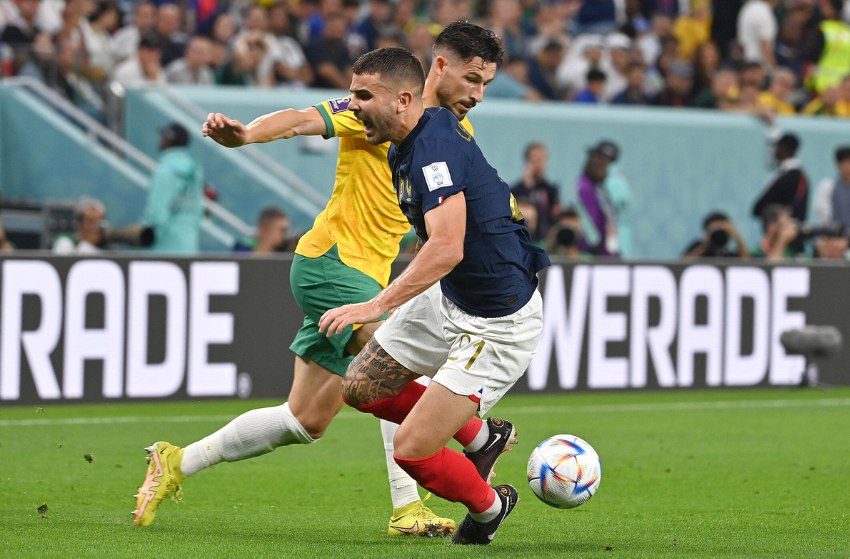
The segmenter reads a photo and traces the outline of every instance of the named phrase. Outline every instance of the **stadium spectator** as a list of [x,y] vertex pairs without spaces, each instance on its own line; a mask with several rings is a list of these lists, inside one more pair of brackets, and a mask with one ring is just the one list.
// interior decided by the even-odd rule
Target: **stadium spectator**
[[[278,84],[288,85],[307,86],[313,81],[314,77],[303,50],[301,46],[294,37],[290,17],[285,4],[279,2],[268,9],[269,31],[274,37],[280,55],[273,63],[274,76]],[[387,0],[376,0],[381,3]]]
[[654,105],[679,108],[692,106],[693,67],[689,63],[681,60],[677,60],[672,63],[667,74],[664,89],[653,99]]
[[790,97],[793,91],[796,81],[796,77],[792,71],[786,68],[779,68],[774,71],[771,77],[769,88],[765,91],[761,92],[758,99],[760,105],[775,114],[786,116],[796,114],[796,110],[791,103]]
[[79,58],[77,65],[81,68],[82,72],[87,73],[89,64],[88,53],[88,46],[85,41],[86,39],[83,28],[88,26],[88,18],[94,11],[96,6],[93,0],[68,0],[65,5],[63,11],[63,23],[61,28],[54,37],[58,40],[67,40],[71,42],[76,49]]
[[368,0],[368,11],[365,16],[360,21],[356,23],[355,32],[363,38],[367,49],[372,50],[376,48],[380,37],[394,34],[402,30],[393,22],[393,6],[390,0]]
[[578,181],[577,190],[578,197],[577,210],[581,218],[583,236],[581,249],[598,256],[617,256],[619,252],[617,225],[617,216],[609,197],[604,188],[604,183],[608,173],[608,167],[619,155],[606,141],[589,149],[582,174]]
[[274,85],[274,81],[271,66],[262,64],[266,60],[268,47],[263,32],[254,31],[243,40],[235,42],[232,54],[222,67],[218,68],[216,80],[218,84],[260,87],[270,87]]
[[694,107],[710,109],[731,110],[737,110],[738,106],[738,88],[737,75],[734,71],[726,69],[722,69],[715,72],[712,77],[710,89],[701,91],[696,97],[694,101]]
[[344,15],[340,12],[332,12],[326,15],[321,36],[310,43],[306,50],[306,55],[316,77],[314,84],[317,87],[347,90],[351,82],[351,68],[353,61],[345,39],[347,22]]
[[103,225],[105,217],[105,207],[101,201],[92,197],[84,196],[77,201],[74,207],[75,232],[68,234],[61,234],[53,241],[52,252],[58,254],[92,254],[101,252],[104,243],[103,232]]
[[754,204],[752,210],[752,215],[759,218],[768,206],[777,204],[788,208],[792,217],[800,223],[806,222],[807,213],[807,204],[809,192],[809,182],[800,162],[796,157],[800,142],[797,136],[787,132],[775,142],[773,149],[774,158],[777,165],[776,171],[769,177],[761,194]]
[[[435,40],[435,36],[432,32],[431,26],[426,22],[413,22],[406,33],[407,47],[420,61],[424,68],[430,67],[432,63],[433,46]],[[397,8],[397,14],[402,5],[401,3]]]
[[165,68],[166,79],[169,84],[186,85],[213,85],[215,81],[215,76],[210,66],[212,59],[212,43],[208,37],[197,35],[190,39],[185,51],[184,56],[175,60]]
[[819,184],[815,193],[813,204],[814,219],[815,223],[823,225],[834,223],[839,223],[850,231],[850,145],[844,145],[835,150],[835,160],[837,167],[837,176],[833,178],[825,178]]
[[536,219],[533,228],[529,224],[529,230],[534,241],[541,241],[545,239],[556,217],[561,211],[558,186],[547,179],[546,174],[548,163],[548,151],[542,143],[534,142],[527,145],[524,151],[524,159],[525,163],[522,178],[511,187],[511,192],[518,201],[527,201],[535,210]]
[[129,58],[115,67],[112,76],[112,80],[124,88],[148,85],[157,86],[166,84],[166,76],[161,64],[162,42],[160,37],[156,33],[150,32],[140,39],[136,56]]
[[[602,97],[604,101],[609,101],[626,87],[626,73],[630,63],[635,57],[632,51],[632,42],[629,37],[621,33],[612,33],[605,38],[605,52],[600,64],[600,68],[606,75],[605,89]],[[636,48],[634,54],[639,54]]]
[[547,252],[551,255],[555,255],[570,259],[575,259],[590,258],[592,255],[581,250],[583,236],[580,219],[578,213],[574,207],[570,206],[565,209],[559,214],[555,223],[547,235]]
[[160,130],[160,156],[155,170],[151,178],[146,207],[142,219],[144,224],[154,229],[154,245],[150,248],[153,252],[165,254],[196,254],[199,250],[200,229],[203,215],[203,189],[204,185],[203,172],[199,164],[188,151],[189,134],[185,127],[177,123],[172,123]]
[[604,94],[606,87],[607,76],[605,72],[597,68],[591,68],[588,72],[586,78],[586,85],[584,89],[579,92],[573,97],[572,102],[576,103],[591,104],[600,104],[604,102]]
[[557,71],[564,57],[564,46],[558,41],[552,40],[547,42],[539,52],[528,60],[528,83],[546,99],[564,101],[567,91],[559,84],[557,77]]
[[800,81],[804,74],[805,56],[809,53],[805,51],[809,47],[808,43],[814,34],[814,9],[815,3],[803,2],[797,2],[787,6],[788,10],[781,21],[775,49],[776,51],[777,65],[789,68],[793,71]]
[[493,31],[502,41],[506,54],[506,63],[516,59],[522,59],[526,57],[529,51],[527,45],[527,39],[523,29],[521,20],[523,7],[518,0],[490,0],[486,27]]
[[233,249],[237,252],[251,252],[255,254],[265,254],[290,251],[294,248],[288,235],[291,225],[289,217],[277,207],[269,206],[261,210],[258,216],[256,226],[256,236],[243,242],[239,242]]
[[182,27],[182,19],[183,13],[177,4],[169,3],[159,4],[156,21],[155,30],[160,37],[162,50],[160,63],[164,67],[183,56],[188,42],[188,38]]
[[814,33],[805,56],[806,60],[812,64],[806,77],[809,88],[819,94],[832,86],[838,86],[850,67],[850,25],[841,19],[843,0],[822,0],[819,5],[823,15],[823,19]]
[[[576,38],[568,50],[557,71],[558,83],[569,92],[574,94],[584,89],[586,85],[586,79],[588,71],[593,68],[599,68],[602,62],[603,52],[603,45],[602,38],[596,35],[585,35]],[[547,43],[553,42],[555,39],[548,39]]]
[[673,34],[679,42],[679,53],[682,59],[688,60],[692,59],[698,48],[702,45],[710,41],[712,16],[711,9],[711,0],[690,0],[690,13],[682,13],[675,20],[673,27]]
[[800,114],[808,116],[837,117],[850,117],[850,112],[843,111],[841,89],[834,86],[826,88],[822,93],[818,95],[803,107]]
[[109,0],[100,0],[92,13],[88,16],[88,20],[81,28],[88,61],[87,75],[96,84],[104,84],[116,63],[112,43],[112,34],[116,29],[120,19],[120,13],[115,5]]
[[647,66],[654,66],[661,55],[662,51],[662,44],[664,40],[673,37],[673,20],[668,16],[661,13],[654,13],[651,17],[650,29],[646,32],[641,34],[636,41],[638,47],[642,53],[643,59]]
[[617,27],[617,13],[616,2],[613,0],[584,0],[581,4],[581,8],[577,16],[577,22],[579,26],[579,32],[582,34],[599,34],[603,35],[615,31]]
[[17,14],[4,26],[0,24],[0,44],[5,43],[11,50],[14,58],[12,72],[17,74],[30,57],[34,40],[40,30],[36,21],[41,0],[16,0]]
[[[55,71],[55,89],[80,109],[96,120],[103,121],[103,116],[104,103],[95,86],[88,78],[82,60],[84,56],[80,52],[78,44],[69,37],[58,37],[57,42],[56,61],[54,66],[48,65],[47,70],[50,74]],[[47,80],[54,79],[49,75]]]
[[703,233],[701,238],[693,241],[685,250],[683,254],[683,258],[728,257],[749,257],[749,251],[743,238],[728,216],[722,212],[716,211],[707,215],[703,221]]
[[743,63],[740,67],[738,77],[739,83],[743,86],[750,85],[761,91],[766,83],[766,77],[767,75],[764,68],[761,63],[754,61],[749,61]]
[[270,32],[269,28],[270,18],[267,10],[258,4],[250,7],[244,15],[242,29],[234,39],[234,50],[246,51],[252,48],[251,42],[262,41],[263,45],[262,49],[263,55],[257,68],[257,75],[262,77],[260,81],[261,85],[270,86],[277,82],[273,78],[275,71],[275,67],[283,58],[283,54],[280,49],[280,45],[275,35]]
[[837,227],[832,233],[816,236],[814,244],[814,255],[818,260],[841,261],[847,262],[850,258],[850,253],[847,252],[850,245],[850,241],[848,241],[848,230],[843,227]]
[[716,72],[721,69],[721,61],[719,49],[715,43],[710,40],[699,45],[695,50],[692,57],[692,64],[694,72],[692,91],[692,95],[694,98],[702,92],[710,89],[712,78]]
[[793,258],[800,252],[792,246],[799,238],[799,229],[798,222],[794,220],[786,207],[780,204],[769,204],[763,210],[761,216],[763,235],[758,246],[750,251],[752,257],[762,257],[772,261],[778,261]]
[[116,31],[112,38],[112,47],[117,63],[136,55],[141,37],[154,30],[154,26],[156,21],[156,7],[152,2],[141,0],[134,5],[133,11],[132,22]]
[[611,104],[618,105],[649,105],[651,101],[645,90],[645,84],[646,70],[643,64],[638,61],[632,61],[626,69],[626,87],[611,99]]
[[779,0],[747,0],[739,13],[737,23],[737,39],[743,50],[743,59],[747,62],[758,62],[766,69],[772,69],[776,68],[775,53],[775,43],[778,30],[778,23],[773,10],[779,4]]
[[711,38],[717,45],[721,52],[721,57],[725,59],[731,58],[732,51],[732,47],[737,45],[736,41],[737,31],[737,20],[744,0],[711,0],[712,11],[711,32]]

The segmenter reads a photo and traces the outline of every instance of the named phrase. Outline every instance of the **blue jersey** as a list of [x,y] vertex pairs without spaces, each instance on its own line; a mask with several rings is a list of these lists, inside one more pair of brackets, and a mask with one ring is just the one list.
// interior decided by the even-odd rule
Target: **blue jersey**
[[468,314],[485,317],[499,317],[514,313],[527,303],[536,288],[538,271],[550,264],[544,251],[532,244],[526,227],[512,219],[509,187],[487,162],[473,138],[459,123],[452,113],[442,108],[428,108],[414,129],[398,148],[391,146],[388,156],[400,207],[424,244],[428,240],[424,215],[455,193],[464,192],[467,212],[463,259],[441,282],[442,293]]

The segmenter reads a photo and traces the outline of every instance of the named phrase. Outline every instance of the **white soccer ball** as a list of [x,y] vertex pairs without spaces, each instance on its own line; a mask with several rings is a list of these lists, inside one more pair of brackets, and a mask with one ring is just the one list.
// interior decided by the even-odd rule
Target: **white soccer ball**
[[591,445],[579,437],[566,434],[559,434],[542,441],[531,453],[527,468],[528,482],[533,492],[541,501],[555,508],[567,509],[579,506],[588,501],[597,491],[601,478],[602,469],[598,455]]

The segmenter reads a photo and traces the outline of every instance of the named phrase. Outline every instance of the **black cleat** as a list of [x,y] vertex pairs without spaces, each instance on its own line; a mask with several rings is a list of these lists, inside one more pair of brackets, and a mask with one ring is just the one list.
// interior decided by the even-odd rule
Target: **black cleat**
[[489,483],[494,474],[493,470],[500,454],[510,450],[513,445],[517,443],[516,430],[510,422],[493,417],[486,419],[489,431],[489,438],[481,449],[471,452],[464,451],[464,455],[475,465],[481,477]]
[[452,539],[452,543],[464,545],[488,545],[496,535],[497,530],[519,501],[517,490],[512,485],[501,485],[494,487],[498,498],[502,503],[502,509],[498,516],[489,522],[483,523],[476,521],[468,514],[454,533]]

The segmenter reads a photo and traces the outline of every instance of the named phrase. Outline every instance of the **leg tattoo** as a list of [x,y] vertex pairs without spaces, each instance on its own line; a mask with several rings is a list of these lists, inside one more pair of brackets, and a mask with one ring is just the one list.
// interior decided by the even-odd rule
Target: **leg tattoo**
[[343,396],[348,404],[355,407],[398,395],[407,383],[420,376],[404,367],[396,361],[380,347],[379,343],[373,337],[350,364],[342,384]]

